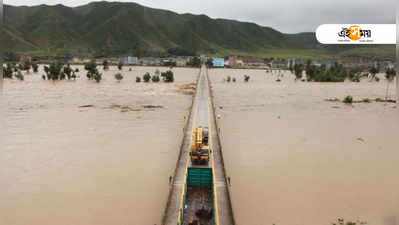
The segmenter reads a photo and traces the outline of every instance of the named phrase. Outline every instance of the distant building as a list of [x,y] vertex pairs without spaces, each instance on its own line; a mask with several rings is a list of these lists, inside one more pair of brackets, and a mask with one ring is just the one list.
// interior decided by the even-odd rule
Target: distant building
[[25,61],[29,62],[32,62],[32,60],[31,56],[23,55],[21,56],[20,57],[20,62],[27,62]]
[[137,57],[133,57],[129,56],[127,57],[123,57],[119,60],[124,64],[129,65],[135,65],[139,64],[139,59]]
[[159,59],[161,58],[148,57],[144,57],[139,59],[141,60],[139,61],[141,65],[146,66],[157,66],[162,65],[163,60]]
[[265,67],[266,65],[265,61],[262,59],[257,58],[253,57],[245,57],[244,60],[243,59],[245,65],[251,67]]
[[188,58],[177,58],[175,59],[176,65],[176,66],[181,67],[185,67],[187,64],[189,60]]
[[212,58],[212,63],[213,67],[224,67],[225,63],[224,65],[224,58]]

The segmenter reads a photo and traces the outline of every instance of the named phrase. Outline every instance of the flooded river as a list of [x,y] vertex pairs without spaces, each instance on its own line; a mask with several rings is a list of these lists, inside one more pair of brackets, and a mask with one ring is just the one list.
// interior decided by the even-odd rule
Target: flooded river
[[[221,127],[221,138],[227,173],[231,178],[232,205],[238,225],[329,225],[341,218],[346,221],[365,222],[370,225],[399,225],[399,156],[397,136],[399,132],[399,115],[394,103],[357,103],[350,106],[340,102],[333,102],[324,100],[330,98],[342,99],[351,94],[355,100],[385,98],[386,84],[384,78],[378,83],[364,80],[360,83],[311,83],[295,82],[293,76],[285,72],[281,82],[276,82],[277,76],[264,71],[215,69],[210,72]],[[227,83],[222,80],[229,75],[237,78],[237,83]],[[395,98],[395,82],[391,83],[390,97]],[[251,76],[250,82],[244,83],[243,79],[244,73]]]
[[1,105],[4,118],[1,130],[0,171],[0,225],[44,225],[48,224],[65,225],[120,225],[159,224],[164,210],[168,193],[168,179],[173,173],[182,137],[182,130],[191,102],[190,89],[183,90],[182,85],[195,82],[199,69],[173,69],[175,76],[175,84],[159,83],[136,83],[135,78],[147,72],[154,73],[156,68],[146,67],[134,67],[131,73],[124,67],[124,80],[117,82],[113,75],[119,71],[114,67],[104,74],[100,84],[88,80],[81,65],[78,81],[41,81],[42,71],[37,74],[25,75],[25,81],[7,80],[3,81],[3,93],[1,97]]

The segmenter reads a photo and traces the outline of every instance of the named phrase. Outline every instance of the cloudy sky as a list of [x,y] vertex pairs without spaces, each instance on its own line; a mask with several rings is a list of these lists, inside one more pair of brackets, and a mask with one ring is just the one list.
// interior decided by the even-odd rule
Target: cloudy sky
[[[374,23],[396,23],[396,5],[398,0],[296,0],[199,0],[136,0],[132,1],[126,0],[119,0],[122,2],[135,2],[149,7],[166,9],[181,13],[205,14],[213,18],[224,18],[252,22],[265,26],[272,27],[286,33],[291,33],[311,31],[315,31],[318,25],[328,23],[346,23],[350,24],[355,23],[361,24]],[[17,5],[32,5],[47,4],[52,5],[61,3],[68,6],[77,6],[93,1],[90,0],[4,0],[4,4]]]

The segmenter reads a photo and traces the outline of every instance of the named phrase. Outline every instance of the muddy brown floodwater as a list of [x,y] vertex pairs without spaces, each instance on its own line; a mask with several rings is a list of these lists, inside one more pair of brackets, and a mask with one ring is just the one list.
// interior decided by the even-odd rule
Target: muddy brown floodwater
[[[379,83],[364,81],[357,83],[311,83],[295,82],[293,76],[285,72],[281,82],[276,82],[277,76],[264,71],[215,69],[210,72],[217,108],[217,112],[220,116],[221,135],[227,175],[231,177],[231,186],[232,202],[237,224],[246,225],[329,225],[341,218],[346,221],[365,222],[369,225],[399,225],[399,154],[397,140],[399,129],[399,117],[394,103],[357,103],[352,106],[339,102],[324,101],[328,98],[343,98],[347,95],[352,95],[355,100],[366,98],[385,98],[386,83],[383,78]],[[222,82],[229,75],[238,79],[236,83]],[[395,82],[392,81],[390,95],[395,98]],[[245,73],[251,76],[250,82],[244,84],[243,77]]]
[[[103,75],[103,80],[99,84],[87,80],[83,66],[72,66],[81,70],[77,81],[42,81],[43,67],[39,66],[41,70],[38,74],[25,75],[25,81],[8,80],[4,81],[1,103],[4,119],[1,129],[0,172],[0,224],[9,225],[130,225],[159,224],[167,200],[169,176],[173,174],[182,138],[182,129],[191,104],[190,88],[186,85],[195,82],[199,69],[173,69],[175,76],[175,84],[160,83],[136,83],[135,78],[147,72],[155,73],[156,68],[146,67],[133,67],[132,73],[125,67],[123,73],[125,78],[120,82],[115,81],[114,74],[119,71],[114,67]],[[167,68],[159,68],[162,72]]]

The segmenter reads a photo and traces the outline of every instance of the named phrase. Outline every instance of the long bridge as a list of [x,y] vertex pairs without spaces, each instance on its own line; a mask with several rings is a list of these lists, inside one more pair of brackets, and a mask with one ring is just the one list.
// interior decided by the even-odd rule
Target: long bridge
[[[198,224],[193,222],[193,218],[200,217],[198,214],[205,206],[209,207],[209,220],[201,221],[200,225],[234,225],[235,223],[232,210],[228,185],[224,167],[223,157],[220,144],[218,134],[210,87],[210,83],[208,77],[208,70],[204,65],[200,70],[198,78],[196,92],[186,126],[184,130],[185,133],[178,161],[176,166],[169,197],[163,217],[162,225],[185,225]],[[192,137],[192,130],[199,126],[208,127],[209,135],[210,160],[207,166],[202,166],[202,168],[192,168],[190,157],[190,145]]]

